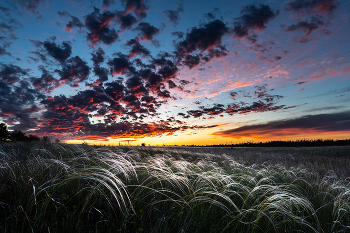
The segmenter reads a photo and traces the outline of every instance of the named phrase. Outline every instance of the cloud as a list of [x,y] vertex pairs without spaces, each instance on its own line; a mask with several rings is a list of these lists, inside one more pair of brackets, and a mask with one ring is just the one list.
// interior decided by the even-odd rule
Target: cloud
[[119,13],[116,19],[117,22],[121,23],[121,27],[119,27],[123,30],[129,29],[130,28],[135,24],[137,23],[137,19],[131,14],[130,13],[125,15],[123,13]]
[[301,37],[298,38],[299,41],[303,41],[315,30],[324,25],[324,23],[320,17],[314,16],[313,16],[311,20],[311,22],[304,21],[300,21],[296,24],[293,24],[289,26],[281,25],[281,27],[284,31],[288,32],[292,32],[300,30],[300,31],[304,31],[306,33],[305,36]]
[[46,92],[44,93],[49,93],[55,89],[61,86],[61,85],[57,79],[53,77],[53,75],[43,67],[40,67],[41,71],[42,69],[42,74],[40,78],[31,77],[31,81],[34,87],[41,91]]
[[179,38],[177,39],[182,39],[184,35],[184,33],[179,31],[175,32],[170,33],[174,36],[177,36]]
[[97,78],[93,83],[87,85],[90,86],[98,86],[102,85],[102,83],[108,80],[108,76],[112,73],[106,68],[99,65],[105,61],[105,53],[101,48],[97,48],[92,54],[91,52],[92,58],[91,60],[94,62],[93,72]]
[[91,43],[91,47],[93,47],[97,44],[99,43],[103,43],[107,45],[109,45],[116,41],[118,39],[118,35],[115,29],[110,27],[110,23],[114,20],[117,15],[116,13],[113,13],[109,11],[105,11],[102,13],[99,12],[99,9],[95,8],[94,7],[94,12],[85,16],[85,25],[89,32],[87,35],[87,40]]
[[37,127],[38,118],[32,116],[33,113],[37,113],[40,109],[36,104],[36,102],[45,98],[45,96],[41,92],[37,90],[32,88],[29,82],[23,80],[19,80],[14,83],[13,76],[25,75],[27,73],[20,70],[21,68],[11,65],[1,71],[0,76],[0,118],[4,119],[8,123],[6,124],[15,125],[12,129],[22,129],[20,130],[36,129]]
[[92,54],[91,52],[92,58],[91,60],[94,62],[94,66],[100,65],[99,64],[104,62],[105,58],[105,53],[102,48],[100,48],[96,49]]
[[36,55],[36,57],[37,57],[42,61],[46,63],[48,62],[47,57],[43,54],[38,51],[32,51],[29,53]]
[[181,41],[176,44],[176,48],[177,52],[181,55],[187,55],[197,50],[203,52],[211,49],[221,44],[222,37],[228,32],[228,28],[225,23],[220,20],[215,20],[206,24],[201,27],[193,27],[186,35],[185,39]]
[[19,5],[27,10],[32,11],[36,11],[39,5],[45,2],[45,0],[15,0]]
[[71,32],[72,32],[72,29],[76,27],[77,27],[81,29],[81,28],[85,27],[83,23],[79,20],[80,19],[74,16],[71,16],[70,15],[71,19],[65,27],[66,31]]
[[183,5],[179,3],[177,3],[178,7],[176,10],[167,10],[163,12],[162,13],[168,18],[170,22],[174,24],[175,27],[178,23],[180,19],[180,12],[183,12],[184,10]]
[[87,62],[83,61],[78,55],[67,60],[63,63],[62,64],[62,69],[60,70],[56,69],[55,72],[59,74],[61,78],[60,77],[60,82],[62,82],[66,84],[68,84],[72,87],[78,87],[80,83],[88,79],[90,72],[90,68],[87,64]]
[[0,45],[0,56],[6,56],[4,55],[11,56],[13,55],[6,49],[10,47],[11,43],[3,43],[3,45]]
[[203,16],[209,20],[213,20],[220,16],[221,14],[220,9],[218,8],[214,8],[213,11],[212,11],[208,13],[204,13]]
[[[227,55],[225,46],[221,44],[222,38],[229,30],[225,23],[220,20],[215,20],[201,26],[199,27],[194,27],[188,32],[183,40],[176,43],[175,46],[176,51],[175,52],[178,64],[186,66],[190,69],[196,67],[202,63],[205,63],[209,61],[214,57],[218,58]],[[181,35],[181,39],[183,35],[176,32],[174,33]]]
[[[86,90],[68,98],[62,95],[61,96],[49,97],[41,102],[45,107],[46,110],[43,113],[43,123],[41,129],[36,132],[41,133],[45,132],[49,135],[58,137],[62,139],[82,139],[123,138],[140,138],[152,136],[171,135],[180,131],[191,130],[197,130],[214,127],[217,125],[199,126],[194,125],[190,126],[173,118],[166,121],[150,122],[146,123],[137,121],[137,118],[132,121],[128,121],[126,116],[136,116],[137,111],[141,115],[138,119],[142,119],[142,113],[151,114],[154,109],[156,101],[152,96],[144,96],[140,101],[130,98],[127,103],[129,104],[129,111],[117,103],[110,102],[109,97],[98,90]],[[93,116],[88,113],[92,111],[98,112],[94,116],[105,116],[104,121],[98,121],[98,123],[93,123],[89,118]],[[119,89],[122,93],[124,88],[118,83],[110,83],[111,89]],[[103,105],[104,101],[110,103],[110,105]],[[118,121],[114,121],[116,117],[120,117]],[[119,96],[117,99],[120,100]]]
[[160,30],[157,28],[153,26],[146,22],[142,22],[138,24],[138,26],[133,30],[141,32],[140,33],[140,37],[142,40],[146,40],[149,41],[153,40],[153,37],[158,34]]
[[290,1],[287,5],[288,5],[288,7],[284,9],[287,11],[291,11],[297,13],[319,14],[321,13],[328,14],[332,13],[339,5],[339,3],[335,0],[292,0],[294,1]]
[[104,67],[102,67],[98,65],[94,67],[93,70],[94,73],[98,78],[95,82],[90,85],[95,86],[97,86],[102,84],[103,82],[108,81],[108,77],[110,73],[108,69]]
[[9,83],[14,83],[19,81],[21,77],[21,76],[26,75],[28,74],[28,70],[26,70],[18,66],[11,64],[0,63],[1,70],[0,73],[1,80],[6,82]]
[[136,38],[137,39],[132,39],[126,42],[126,45],[131,47],[131,49],[129,53],[129,59],[130,59],[136,56],[141,55],[142,55],[142,58],[144,58],[150,55],[150,51],[140,44],[138,39]]
[[340,112],[338,113],[324,114],[312,115],[308,115],[297,118],[273,121],[268,122],[263,124],[256,124],[238,127],[238,128],[215,132],[214,135],[218,135],[226,137],[240,138],[244,137],[273,138],[284,136],[295,136],[308,134],[313,135],[318,133],[341,132],[350,132],[350,112]]
[[275,18],[279,13],[278,11],[274,12],[268,5],[262,4],[258,6],[251,4],[253,5],[248,5],[243,8],[241,12],[241,16],[235,19],[233,31],[236,37],[244,37],[248,36],[251,30],[263,31],[266,27],[267,23]]
[[103,0],[103,3],[102,10],[107,10],[110,6],[111,5],[115,3],[114,0]]
[[119,53],[118,52],[117,57],[115,57],[107,63],[112,69],[112,73],[116,75],[119,75],[126,72],[127,71],[134,71],[132,66],[128,59],[128,56],[125,55],[121,53]]
[[72,52],[72,47],[70,43],[71,42],[66,41],[62,42],[62,46],[56,44],[55,42],[46,41],[42,43],[43,46],[46,50],[50,56],[51,56],[56,60],[60,62],[62,62],[66,61],[69,56],[70,58],[70,56]]
[[[0,6],[0,12],[1,10],[2,14],[0,14],[0,21],[1,19],[0,26],[0,32],[8,37],[8,39],[15,39],[15,30],[22,26],[19,21],[12,17],[10,13],[11,10],[8,8]],[[4,37],[0,37],[1,38],[6,38]]]
[[331,95],[335,95],[345,93],[350,92],[350,86],[349,86],[345,88],[336,89],[322,93],[318,95],[312,96],[310,97],[317,97]]
[[141,19],[146,17],[146,13],[149,9],[149,8],[146,4],[144,0],[121,0],[122,3],[125,7],[125,12],[128,13],[132,13],[132,12],[136,14],[138,18],[140,18]]
[[285,109],[293,108],[297,106],[276,105],[276,102],[284,96],[276,95],[272,95],[267,91],[273,91],[267,89],[267,85],[263,85],[261,86],[255,86],[256,89],[253,94],[245,92],[246,91],[232,92],[230,93],[230,97],[235,100],[240,97],[254,97],[253,100],[257,100],[250,103],[246,102],[238,102],[230,104],[226,106],[222,104],[216,103],[212,107],[208,107],[200,106],[198,110],[191,110],[187,111],[187,115],[181,115],[186,118],[191,116],[195,118],[210,116],[214,116],[219,115],[225,113],[231,116],[237,114],[246,114],[263,112],[274,111]]

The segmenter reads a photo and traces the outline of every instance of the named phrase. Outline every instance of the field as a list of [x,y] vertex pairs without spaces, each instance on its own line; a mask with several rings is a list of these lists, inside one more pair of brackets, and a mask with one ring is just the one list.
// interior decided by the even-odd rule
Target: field
[[203,148],[179,147],[108,147],[37,142],[39,143],[0,143],[0,232],[190,232],[350,232],[350,147],[284,148]]

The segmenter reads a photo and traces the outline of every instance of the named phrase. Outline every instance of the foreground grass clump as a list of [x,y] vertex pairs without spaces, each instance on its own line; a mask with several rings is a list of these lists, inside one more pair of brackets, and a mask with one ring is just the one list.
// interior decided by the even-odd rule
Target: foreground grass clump
[[350,230],[350,188],[346,180],[335,179],[331,174],[322,178],[304,169],[287,169],[280,165],[241,165],[225,155],[199,154],[162,150],[120,148],[116,147],[97,147],[85,145],[44,144],[2,143],[0,147],[0,232],[177,232],[338,232],[346,232]]

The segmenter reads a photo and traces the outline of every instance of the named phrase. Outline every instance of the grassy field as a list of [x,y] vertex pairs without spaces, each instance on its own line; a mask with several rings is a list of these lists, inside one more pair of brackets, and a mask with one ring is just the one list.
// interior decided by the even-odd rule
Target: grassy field
[[0,232],[185,232],[350,232],[350,147],[302,148],[202,148],[178,147],[105,147],[82,145],[72,145],[41,142],[37,143],[0,143]]

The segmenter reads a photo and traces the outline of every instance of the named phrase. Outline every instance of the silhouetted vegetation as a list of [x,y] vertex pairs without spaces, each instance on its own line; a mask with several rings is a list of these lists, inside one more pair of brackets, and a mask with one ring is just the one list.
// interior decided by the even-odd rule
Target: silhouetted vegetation
[[46,142],[50,142],[50,138],[48,136],[44,136],[41,140],[40,138],[40,137],[36,135],[30,134],[27,136],[26,137],[25,133],[20,130],[16,130],[9,132],[5,123],[0,123],[0,141],[12,142],[29,141],[38,141],[42,140],[42,141]]
[[4,123],[0,123],[0,141],[7,141],[5,140],[9,137],[9,133],[7,129],[7,125]]
[[340,140],[326,139],[322,139],[310,140],[304,139],[302,140],[297,140],[279,141],[257,142],[248,142],[232,144],[225,144],[203,145],[181,145],[184,146],[205,147],[309,147],[330,146],[350,146],[350,139]]

